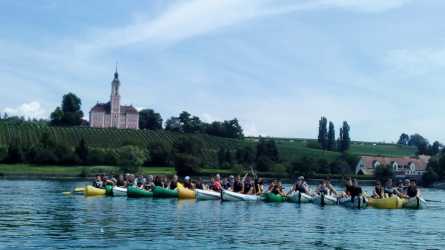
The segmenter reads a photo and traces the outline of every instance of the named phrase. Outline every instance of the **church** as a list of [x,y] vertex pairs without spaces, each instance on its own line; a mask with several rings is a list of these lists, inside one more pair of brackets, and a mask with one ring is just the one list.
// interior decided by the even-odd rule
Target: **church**
[[111,84],[111,97],[109,102],[105,103],[97,103],[90,111],[90,126],[97,128],[111,128],[134,129],[139,129],[139,114],[137,110],[132,106],[120,106],[120,96],[119,92],[120,84],[119,76],[116,67],[116,70],[114,74],[114,78]]

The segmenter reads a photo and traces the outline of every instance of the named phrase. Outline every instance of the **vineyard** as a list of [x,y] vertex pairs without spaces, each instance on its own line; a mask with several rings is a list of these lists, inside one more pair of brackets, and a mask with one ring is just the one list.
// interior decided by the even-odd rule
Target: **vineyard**
[[48,133],[56,143],[68,145],[74,147],[78,145],[80,140],[83,138],[90,147],[110,148],[116,148],[129,143],[143,146],[147,146],[153,143],[160,142],[165,143],[171,146],[173,143],[181,137],[194,137],[202,141],[204,150],[204,158],[209,162],[215,163],[217,158],[216,156],[219,148],[229,148],[234,150],[247,145],[255,145],[249,141],[216,137],[203,134],[183,134],[160,130],[156,131],[150,130],[116,129],[91,128],[87,127],[51,127],[43,125],[31,124],[22,124],[18,125],[4,124],[0,124],[0,145],[5,145],[15,141],[20,145],[25,145],[29,146],[38,144],[42,134]]

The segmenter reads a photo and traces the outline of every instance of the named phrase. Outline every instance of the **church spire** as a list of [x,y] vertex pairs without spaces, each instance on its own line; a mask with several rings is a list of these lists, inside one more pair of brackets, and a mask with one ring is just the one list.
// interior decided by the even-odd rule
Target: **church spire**
[[117,79],[118,79],[118,62],[116,62],[115,69],[114,78]]

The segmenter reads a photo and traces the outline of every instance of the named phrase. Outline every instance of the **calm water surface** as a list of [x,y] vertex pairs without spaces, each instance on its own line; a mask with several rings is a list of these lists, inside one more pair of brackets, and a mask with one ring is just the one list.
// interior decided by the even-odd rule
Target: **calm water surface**
[[[75,195],[65,196],[60,193],[85,184],[85,182],[47,181],[14,181],[0,180],[0,249],[41,249],[45,248],[58,249],[76,248],[95,249],[115,248],[120,249],[188,249],[231,249],[235,248],[252,249],[445,249],[445,203],[430,203],[430,208],[423,210],[380,210],[369,208],[365,210],[353,210],[335,206],[322,208],[312,204],[299,205],[286,203],[279,204],[207,201],[180,201],[173,199],[128,199],[124,197],[105,197],[87,198]],[[423,191],[425,199],[445,200],[445,192],[440,190],[427,189]]]

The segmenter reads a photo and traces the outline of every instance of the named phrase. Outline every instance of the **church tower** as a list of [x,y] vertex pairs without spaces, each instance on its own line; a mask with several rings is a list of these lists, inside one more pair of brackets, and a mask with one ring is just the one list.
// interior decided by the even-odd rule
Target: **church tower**
[[114,78],[111,85],[112,85],[111,98],[110,105],[111,105],[110,109],[111,117],[111,127],[118,128],[120,127],[120,97],[119,92],[120,82],[118,76],[117,66],[114,74]]

